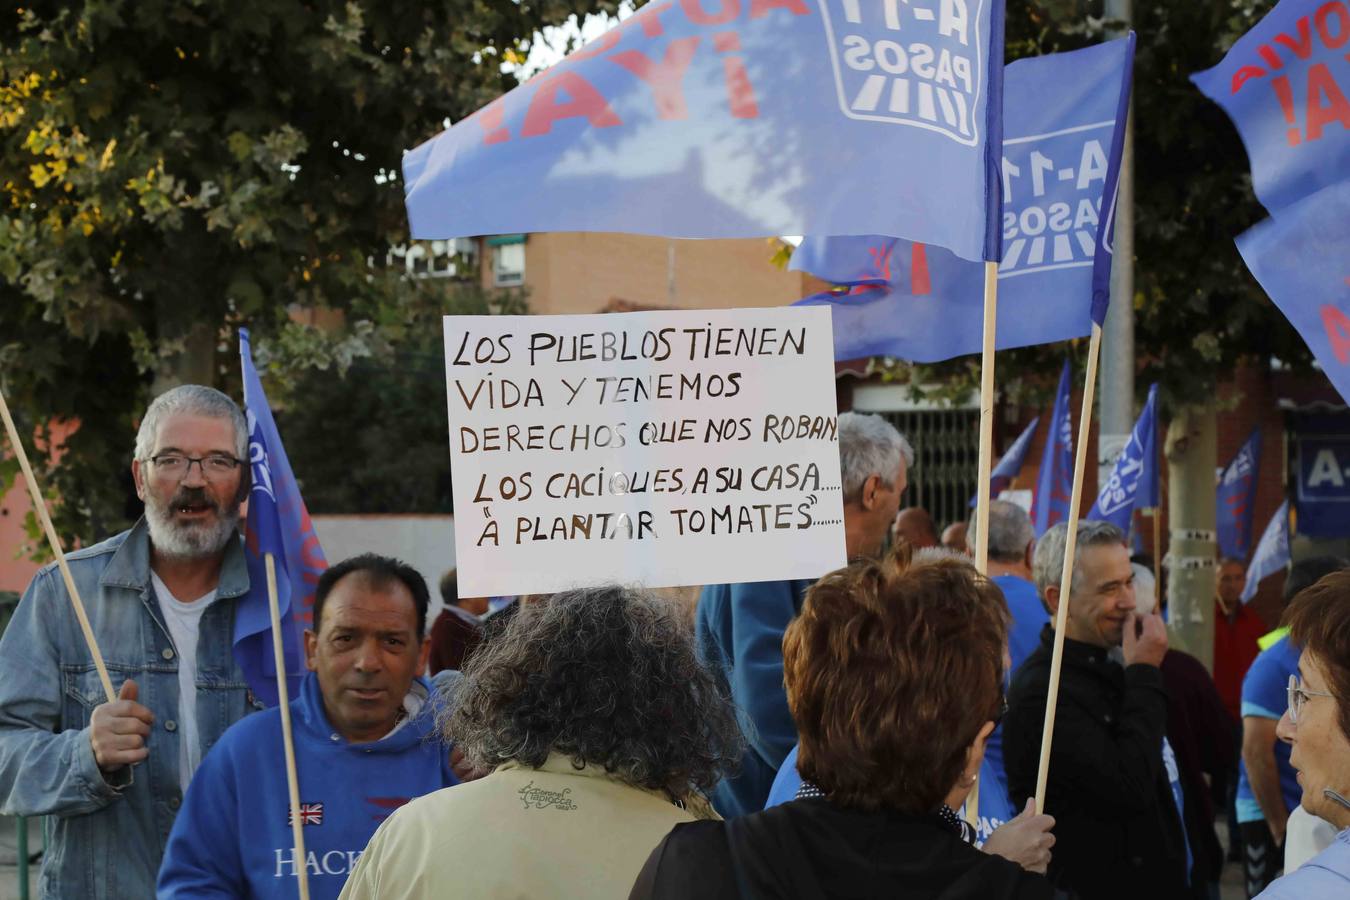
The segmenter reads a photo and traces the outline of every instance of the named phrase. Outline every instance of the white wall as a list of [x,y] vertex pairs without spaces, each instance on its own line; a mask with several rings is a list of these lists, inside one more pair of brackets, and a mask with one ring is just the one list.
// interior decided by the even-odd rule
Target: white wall
[[326,558],[330,565],[359,554],[369,552],[397,558],[415,567],[427,581],[431,596],[428,623],[434,621],[442,607],[438,586],[441,575],[455,564],[454,524],[452,516],[382,515],[328,516],[313,516],[314,525]]

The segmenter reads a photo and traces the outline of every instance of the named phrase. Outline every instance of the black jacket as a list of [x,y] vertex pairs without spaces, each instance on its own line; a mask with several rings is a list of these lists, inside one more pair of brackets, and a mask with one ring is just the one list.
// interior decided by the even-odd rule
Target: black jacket
[[[1102,648],[1066,639],[1048,775],[1046,811],[1056,819],[1056,838],[1049,873],[1056,886],[1070,889],[1085,899],[1169,900],[1205,895],[1187,888],[1184,836],[1161,756],[1168,710],[1162,675],[1157,667],[1139,664],[1123,668]],[[1020,808],[1035,791],[1050,673],[1054,631],[1048,626],[1042,632],[1040,644],[1014,675],[1004,727],[1005,765],[1013,808]]]
[[832,898],[891,900],[1051,900],[1055,893],[1046,878],[1023,871],[1018,865],[967,845],[935,816],[911,816],[889,811],[871,812],[840,809],[823,799],[802,799],[727,821],[703,821],[680,824],[653,851],[636,882],[629,900],[826,900]]

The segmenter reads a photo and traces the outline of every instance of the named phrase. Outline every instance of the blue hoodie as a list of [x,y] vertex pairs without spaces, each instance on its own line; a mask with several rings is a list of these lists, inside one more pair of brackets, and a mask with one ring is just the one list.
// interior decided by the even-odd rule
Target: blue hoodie
[[[173,827],[158,878],[158,898],[295,898],[295,867],[279,709],[273,708],[245,718],[228,729],[198,767]],[[394,810],[411,799],[458,783],[449,766],[449,746],[435,736],[436,698],[428,681],[418,678],[412,691],[426,698],[415,715],[387,737],[370,744],[352,744],[341,738],[327,722],[316,673],[307,673],[298,696],[290,705],[298,775],[310,895],[315,900],[337,897],[374,831]]]

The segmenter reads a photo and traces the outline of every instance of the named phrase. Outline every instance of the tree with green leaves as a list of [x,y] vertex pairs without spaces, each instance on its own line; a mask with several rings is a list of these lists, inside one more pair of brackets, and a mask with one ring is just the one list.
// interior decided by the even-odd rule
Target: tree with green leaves
[[[280,4],[258,0],[88,0],[11,8],[0,16],[0,384],[24,427],[41,432],[58,420],[80,423],[54,469],[48,447],[37,453],[48,491],[62,499],[56,518],[64,535],[91,538],[126,523],[124,471],[135,418],[153,391],[187,380],[232,388],[237,370],[233,325],[251,324],[261,347],[275,344],[273,375],[285,364],[340,367],[350,359],[391,347],[428,299],[445,295],[444,282],[414,281],[386,262],[390,250],[408,241],[400,168],[401,154],[516,84],[504,65],[521,63],[537,30],[575,14],[615,12],[620,0],[434,0],[422,3],[318,2]],[[331,336],[293,320],[293,310],[341,310],[350,326]],[[0,469],[0,484],[13,482],[13,462]]]

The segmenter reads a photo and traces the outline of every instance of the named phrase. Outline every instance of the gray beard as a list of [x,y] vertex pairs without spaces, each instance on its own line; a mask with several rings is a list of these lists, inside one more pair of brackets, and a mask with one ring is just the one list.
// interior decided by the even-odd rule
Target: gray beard
[[145,513],[151,543],[157,553],[174,559],[193,560],[211,557],[220,554],[237,533],[239,517],[237,508],[232,512],[223,512],[214,525],[179,525],[173,521],[170,511],[153,502],[146,502]]

